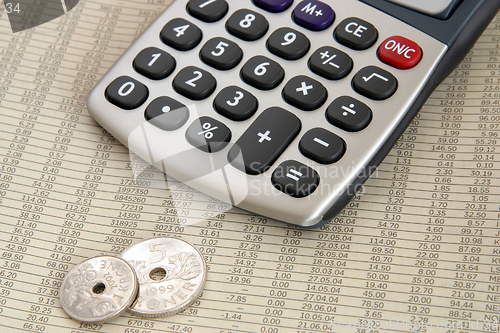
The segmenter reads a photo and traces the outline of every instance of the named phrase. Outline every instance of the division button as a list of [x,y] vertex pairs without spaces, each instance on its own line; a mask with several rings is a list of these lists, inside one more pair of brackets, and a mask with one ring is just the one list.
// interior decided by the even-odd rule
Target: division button
[[333,10],[330,6],[323,2],[315,0],[306,0],[298,4],[294,10],[292,16],[296,23],[301,26],[307,29],[314,31],[319,31],[324,30],[331,26],[335,18],[335,14]]
[[238,65],[241,60],[243,56],[243,52],[239,46],[235,43],[227,39],[221,37],[217,37],[211,39],[205,43],[200,52],[200,58],[207,64],[217,69],[222,70],[228,70],[233,68]]
[[320,178],[316,171],[302,163],[294,160],[287,160],[280,164],[273,173],[271,180],[275,188],[293,197],[300,198],[306,197],[315,191],[318,186]]
[[197,26],[190,22],[184,19],[180,18],[175,18],[167,23],[162,30],[160,35],[163,42],[168,45],[180,51],[185,51],[190,50],[197,46],[202,39],[202,32]]
[[216,88],[216,80],[210,73],[200,68],[193,66],[189,66],[182,69],[176,76],[173,81],[173,87],[178,93],[192,100],[201,100],[210,96]]
[[198,19],[205,22],[215,22],[223,18],[226,14],[228,10],[228,3],[224,0],[190,0],[187,7],[189,14]]
[[368,66],[361,69],[354,77],[352,81],[352,84],[356,92],[369,98],[375,100],[383,100],[388,98],[393,95],[397,88],[398,84],[397,79],[389,72],[375,66]]
[[282,67],[276,62],[264,56],[254,56],[245,63],[240,72],[242,79],[248,84],[260,90],[270,90],[275,88],[283,81],[285,73]]
[[280,28],[272,33],[268,40],[266,45],[269,51],[274,54],[286,60],[296,60],[301,58],[309,51],[310,47],[310,42],[308,38],[302,33],[291,28]]
[[145,85],[134,79],[128,76],[122,76],[117,78],[107,86],[105,93],[106,99],[113,104],[123,109],[129,110],[137,108],[143,104],[147,100],[149,93],[148,89]]
[[299,143],[299,149],[302,154],[308,158],[320,164],[330,164],[339,160],[345,154],[346,146],[344,140],[335,134],[322,128],[315,128],[310,130],[304,135]]
[[276,13],[284,11],[290,7],[293,2],[293,0],[253,0],[253,3],[257,6],[267,11],[274,13]]
[[248,174],[255,175],[263,173],[270,167],[289,145],[299,132],[301,128],[301,122],[295,115],[279,107],[272,107],[263,111],[236,142],[229,152],[228,159],[232,165]]
[[268,30],[269,26],[268,22],[264,16],[256,12],[252,11],[248,9],[240,9],[232,14],[228,20],[226,24],[226,28],[229,33],[243,40],[248,41],[254,41],[259,39],[265,35]]
[[212,153],[217,152],[225,148],[228,143],[231,139],[231,132],[228,127],[221,122],[208,116],[203,116],[193,122],[186,131],[186,138],[189,143],[195,147],[205,152]]
[[338,42],[346,46],[355,50],[362,50],[366,49],[370,47],[375,43],[378,38],[378,32],[376,28],[371,24],[361,19],[355,17],[351,17],[344,20],[339,24],[335,30],[334,35]]
[[347,76],[351,71],[353,67],[353,61],[347,54],[335,48],[329,46],[325,46],[318,49],[309,59],[308,65],[311,71],[318,75],[330,80],[338,80]]
[[418,44],[406,38],[399,36],[394,36],[386,39],[378,48],[378,56],[381,61],[393,67],[400,69],[409,69],[415,67],[420,61],[422,57],[422,51]]
[[178,129],[186,123],[189,117],[189,110],[185,105],[167,96],[163,96],[157,98],[150,103],[145,112],[145,119],[151,124],[165,131],[173,131]]
[[368,126],[372,118],[372,110],[366,105],[358,100],[348,96],[343,96],[336,99],[331,103],[326,112],[326,117],[331,124],[349,132],[359,131]]
[[214,107],[217,112],[230,119],[236,121],[242,121],[247,119],[254,115],[258,108],[258,101],[251,93],[237,86],[230,86],[221,90],[214,101]]
[[174,58],[168,53],[162,50],[155,47],[148,47],[139,53],[134,60],[133,65],[134,69],[139,73],[153,80],[160,80],[165,78],[169,76],[174,70],[176,66],[176,62]]
[[283,97],[286,102],[304,111],[311,111],[317,109],[323,105],[328,96],[326,88],[319,82],[306,76],[300,75],[291,79],[285,86],[283,90]]

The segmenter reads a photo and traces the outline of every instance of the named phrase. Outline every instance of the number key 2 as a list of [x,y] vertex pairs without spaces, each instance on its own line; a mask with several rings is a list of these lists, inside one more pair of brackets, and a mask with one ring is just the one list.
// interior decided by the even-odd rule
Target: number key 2
[[208,72],[200,68],[193,66],[188,66],[181,70],[176,76],[173,81],[173,87],[178,93],[192,100],[201,100],[206,98],[212,94],[216,88],[216,79]]

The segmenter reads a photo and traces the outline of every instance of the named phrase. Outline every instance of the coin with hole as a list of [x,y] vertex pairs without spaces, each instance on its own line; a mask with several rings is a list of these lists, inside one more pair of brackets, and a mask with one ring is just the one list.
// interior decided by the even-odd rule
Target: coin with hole
[[127,309],[136,298],[138,290],[138,282],[133,268],[124,260],[117,257],[109,256],[99,256],[88,259],[77,265],[68,273],[62,283],[60,291],[60,303],[65,312],[72,318],[79,321],[92,323],[103,322],[111,319],[117,316]]
[[127,261],[135,270],[139,284],[139,290],[137,299],[128,309],[132,314],[148,318],[170,316],[182,311],[191,305],[200,295],[204,287],[207,272],[205,260],[197,248],[190,243],[182,239],[173,237],[156,237],[144,241],[130,247],[122,253],[121,258]]

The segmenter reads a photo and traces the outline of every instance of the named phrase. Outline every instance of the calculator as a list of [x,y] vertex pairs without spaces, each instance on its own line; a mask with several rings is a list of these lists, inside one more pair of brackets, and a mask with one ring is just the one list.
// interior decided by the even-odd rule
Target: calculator
[[500,1],[484,0],[304,0],[177,0],[162,13],[126,51],[95,87],[88,97],[88,109],[95,120],[134,153],[168,175],[212,197],[257,214],[306,228],[319,227],[338,215],[388,153],[435,87],[455,68],[499,10]]

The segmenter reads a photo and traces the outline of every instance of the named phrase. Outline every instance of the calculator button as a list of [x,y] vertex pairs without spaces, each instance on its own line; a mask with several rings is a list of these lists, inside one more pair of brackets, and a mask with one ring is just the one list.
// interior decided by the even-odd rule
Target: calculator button
[[228,10],[228,3],[224,0],[190,0],[187,7],[189,14],[198,19],[205,22],[215,22],[223,18],[226,14]]
[[415,67],[420,61],[422,57],[422,51],[418,44],[410,40],[400,36],[394,36],[386,39],[378,48],[378,56],[381,61],[393,67],[400,69],[409,69]]
[[366,49],[370,47],[375,43],[378,38],[378,32],[376,28],[370,23],[355,17],[351,17],[344,20],[339,24],[335,30],[334,35],[338,42],[346,46],[355,50],[362,50]]
[[193,122],[186,131],[186,138],[189,143],[195,147],[205,152],[214,153],[219,151],[226,147],[231,138],[231,132],[228,127],[221,122],[208,116],[203,116]]
[[160,80],[165,78],[169,76],[174,70],[176,66],[176,62],[174,58],[168,53],[162,50],[155,47],[148,47],[139,53],[134,60],[133,65],[134,69],[139,73],[145,76],[150,79],[155,80]]
[[161,32],[161,38],[164,43],[180,51],[186,51],[192,49],[198,45],[202,38],[202,32],[197,26],[190,22],[184,19],[180,18],[175,18],[167,23],[164,27]]
[[140,82],[128,76],[120,76],[108,85],[105,92],[105,96],[109,102],[123,109],[129,110],[134,109],[142,105],[147,100],[149,93],[148,88]]
[[320,1],[312,0],[306,0],[298,4],[294,10],[292,16],[296,23],[305,28],[311,30],[315,31],[319,31],[324,30],[331,26],[334,21],[335,17],[335,13],[331,7],[325,3]]
[[178,93],[192,100],[201,100],[210,96],[214,91],[216,87],[216,80],[210,73],[200,68],[193,66],[188,66],[181,70],[176,76],[173,81],[173,87]]
[[388,98],[393,95],[397,88],[398,84],[397,79],[390,73],[376,66],[368,66],[361,69],[354,77],[352,81],[352,84],[356,92],[369,98],[375,100],[383,100]]
[[283,192],[293,197],[300,198],[306,197],[315,191],[318,186],[320,178],[317,172],[304,164],[294,160],[287,160],[279,165],[273,173],[271,180],[274,187]]
[[221,90],[215,99],[214,104],[215,110],[220,114],[234,121],[243,121],[253,116],[258,108],[258,101],[251,93],[237,86],[230,86]]
[[[279,107],[271,107],[262,112],[257,118],[236,142],[229,152],[228,157],[229,161],[237,168],[244,171],[248,174],[255,175],[265,172],[276,160],[283,152],[300,131],[301,127],[301,122],[295,115]],[[239,165],[242,161],[243,165]],[[242,158],[239,158],[240,154]]]
[[260,90],[270,90],[278,86],[284,80],[284,70],[278,63],[264,56],[255,56],[247,61],[241,70],[241,76],[245,82]]
[[327,109],[326,115],[327,119],[331,124],[340,128],[346,131],[353,132],[362,130],[371,122],[372,116],[372,110],[366,105],[358,100],[348,96],[343,96],[334,100]]
[[200,52],[200,56],[203,61],[207,64],[217,69],[222,70],[228,70],[233,68],[238,65],[244,55],[240,47],[235,43],[231,41],[221,37],[217,37],[211,39],[205,43]]
[[226,24],[226,28],[228,32],[237,37],[243,40],[248,41],[254,41],[263,37],[268,30],[269,26],[268,22],[264,16],[256,12],[246,9],[240,9],[232,14],[228,20]]
[[318,75],[330,80],[338,80],[347,76],[351,71],[353,67],[353,61],[347,54],[335,48],[329,46],[325,46],[317,50],[310,58],[308,64],[311,71]]
[[293,0],[253,0],[254,4],[259,7],[270,12],[275,13],[281,12],[284,11],[290,7],[293,2]]
[[267,42],[267,47],[270,52],[284,59],[289,60],[296,60],[301,58],[309,51],[310,47],[310,42],[308,38],[302,33],[290,28],[280,28],[272,33]]
[[145,117],[148,122],[161,129],[167,131],[173,131],[178,129],[186,123],[189,117],[189,112],[187,107],[183,104],[167,96],[163,96],[157,98],[150,103],[145,112]]
[[283,97],[286,102],[304,111],[311,111],[317,109],[323,105],[328,96],[326,88],[319,82],[306,76],[301,75],[293,78],[286,84],[283,90]]
[[312,160],[321,164],[330,164],[339,160],[345,154],[346,146],[344,140],[335,134],[322,128],[315,128],[308,131],[302,138],[299,143],[299,150],[303,155]]

